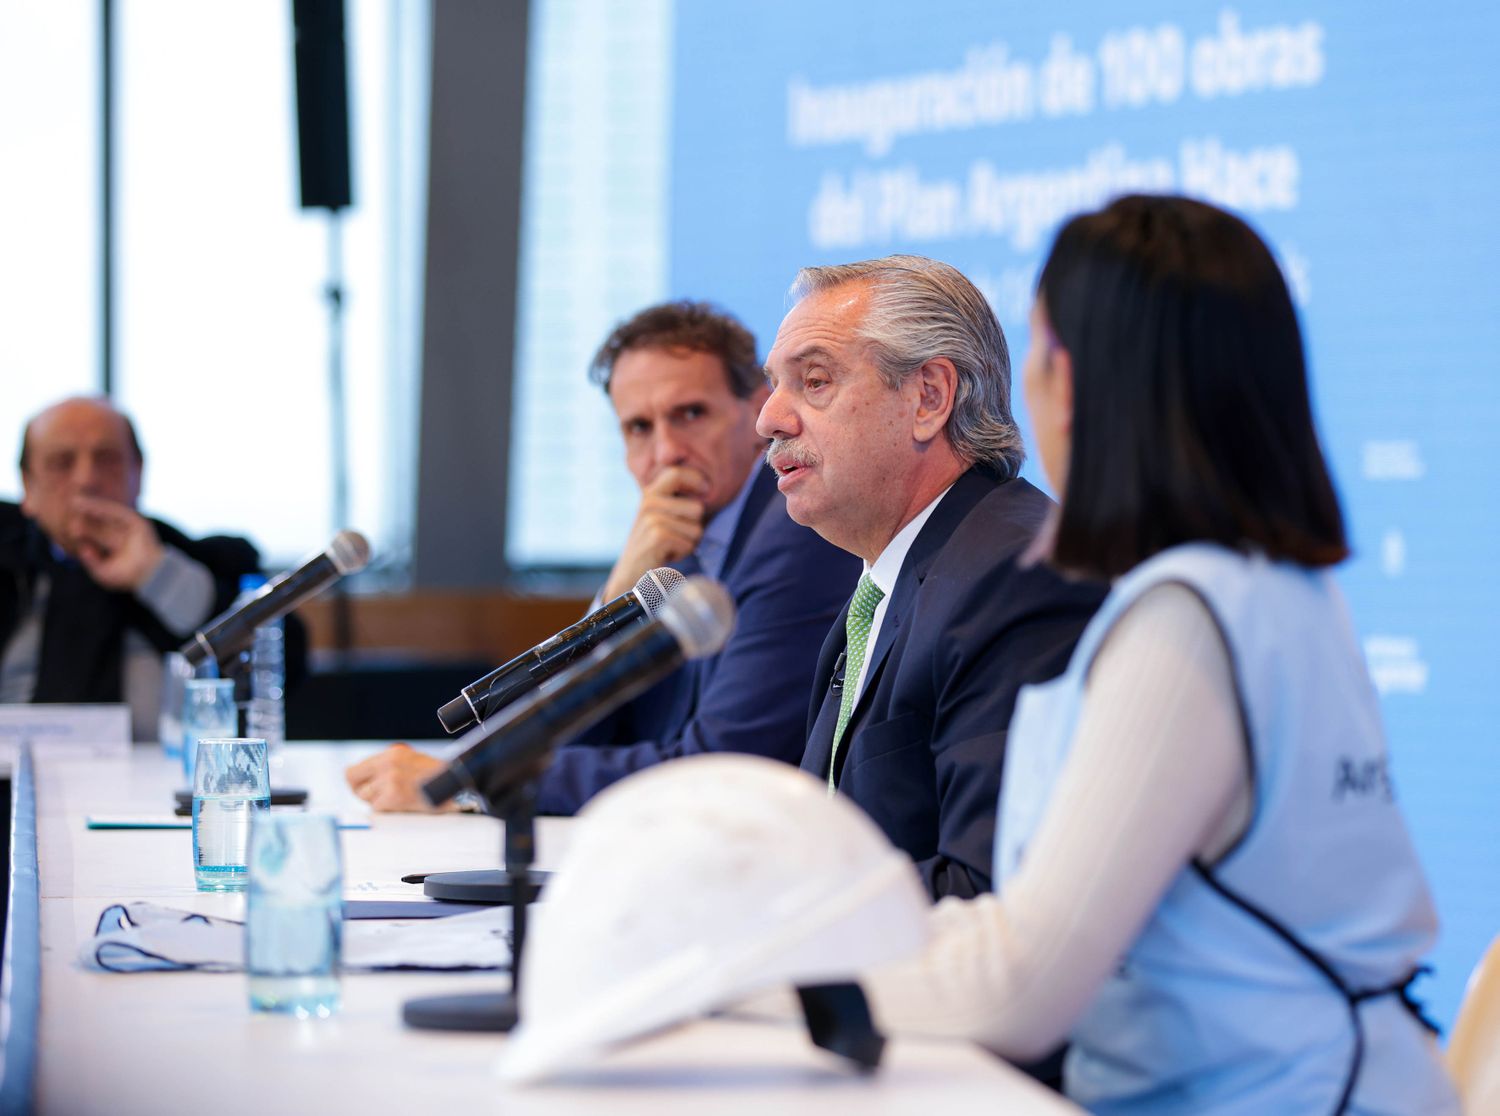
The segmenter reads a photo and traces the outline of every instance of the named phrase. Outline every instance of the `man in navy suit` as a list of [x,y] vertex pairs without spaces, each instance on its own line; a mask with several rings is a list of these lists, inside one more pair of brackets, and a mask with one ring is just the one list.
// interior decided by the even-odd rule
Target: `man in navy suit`
[[[628,538],[599,596],[607,600],[629,590],[646,570],[665,565],[723,580],[737,607],[736,628],[721,653],[687,665],[560,750],[539,785],[538,810],[570,815],[601,789],[634,771],[673,757],[711,751],[750,752],[797,763],[804,753],[805,719],[818,648],[854,584],[859,563],[789,518],[773,474],[763,465],[765,442],[754,428],[767,392],[752,334],[733,318],[702,303],[674,302],[649,308],[617,327],[595,358],[592,377],[605,388],[620,423],[627,466],[642,491],[641,503]],[[382,809],[420,809],[420,785],[443,764],[400,745],[349,769],[349,782],[363,798]]]
[[820,652],[803,767],[861,806],[916,861],[932,896],[971,896],[990,888],[995,812],[1009,722],[1019,686],[1059,674],[1102,594],[1099,586],[1066,582],[1044,566],[1019,561],[1048,517],[1051,502],[1018,474],[1024,451],[1009,409],[1009,359],[1003,332],[981,293],[954,268],[919,257],[894,257],[851,265],[804,269],[792,290],[797,303],[784,320],[767,363],[772,391],[759,417],[758,432],[773,440],[768,455],[791,517],[863,560],[865,574]]

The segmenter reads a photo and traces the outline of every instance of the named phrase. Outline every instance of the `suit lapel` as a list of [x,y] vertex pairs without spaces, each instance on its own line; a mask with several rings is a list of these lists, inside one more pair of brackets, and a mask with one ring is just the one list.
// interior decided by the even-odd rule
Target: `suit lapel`
[[838,714],[841,691],[833,688],[834,673],[842,667],[840,661],[845,652],[847,619],[849,608],[847,601],[824,641],[815,674],[809,713],[808,735],[801,768],[826,778],[832,754],[832,737]]
[[[731,576],[734,565],[776,489],[774,474],[767,468],[757,466],[759,472],[753,481],[742,506],[720,572],[719,581],[727,582]],[[690,719],[706,683],[706,677],[715,659],[690,661],[684,665],[664,723],[663,736],[675,735]],[[690,554],[685,558],[669,565],[685,576],[692,576],[704,573],[697,554]]]
[[8,643],[24,612],[29,609],[34,573],[28,554],[26,522],[17,508],[8,504],[0,504],[0,650]]
[[[889,601],[873,649],[868,653],[864,686],[852,710],[842,753],[847,759],[848,749],[876,692],[883,665],[903,626],[908,622],[920,584],[950,536],[977,503],[1000,483],[993,473],[975,465],[956,480],[921,529],[906,556]],[[839,701],[827,689],[832,667],[824,675],[821,661],[819,675],[824,699],[812,732],[802,766],[826,777],[832,757],[832,735],[836,726]],[[839,652],[845,648],[844,622],[848,612],[847,604],[835,629]],[[857,680],[850,678],[845,683],[853,686]],[[821,766],[809,767],[815,761]]]
[[894,592],[891,601],[887,606],[875,644],[867,654],[867,665],[865,669],[865,686],[855,707],[851,712],[851,724],[874,689],[882,667],[902,625],[902,614],[897,608]]
[[54,560],[46,540],[39,530],[33,530],[33,550],[40,570],[45,572],[49,582],[32,702],[113,702],[121,700],[123,640],[128,624],[129,596],[102,588],[75,562]]
[[755,527],[773,496],[777,492],[775,474],[761,461],[755,466],[757,473],[747,494],[725,554],[720,573],[721,580],[727,580]]

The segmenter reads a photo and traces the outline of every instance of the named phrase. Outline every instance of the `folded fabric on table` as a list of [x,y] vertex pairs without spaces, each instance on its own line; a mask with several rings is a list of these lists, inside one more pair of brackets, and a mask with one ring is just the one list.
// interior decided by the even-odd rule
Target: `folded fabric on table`
[[[176,971],[229,972],[244,969],[244,923],[144,902],[110,905],[101,915],[94,936],[80,946],[79,961],[86,968],[114,972]],[[484,907],[471,913],[407,923],[347,920],[343,926],[342,968],[346,971],[504,969],[510,967],[510,907]]]

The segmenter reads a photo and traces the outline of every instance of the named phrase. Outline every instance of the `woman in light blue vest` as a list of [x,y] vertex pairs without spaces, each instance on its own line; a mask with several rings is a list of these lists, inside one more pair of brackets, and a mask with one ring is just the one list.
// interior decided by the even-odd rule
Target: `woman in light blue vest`
[[1102,1113],[1457,1113],[1459,1108],[1430,1034],[1405,991],[1437,930],[1428,890],[1391,790],[1377,702],[1330,568],[1348,555],[1342,518],[1312,422],[1300,334],[1288,289],[1266,245],[1238,218],[1186,198],[1132,196],[1068,223],[1059,234],[1039,282],[1024,383],[1038,450],[1062,505],[1045,548],[1059,568],[1114,581],[1063,677],[1022,692],[1010,732],[997,832],[996,895],[937,907],[934,944],[919,961],[876,973],[865,984],[879,1021],[890,1030],[963,1034],[1021,1061],[1069,1041],[1064,1090],[1085,1107]]

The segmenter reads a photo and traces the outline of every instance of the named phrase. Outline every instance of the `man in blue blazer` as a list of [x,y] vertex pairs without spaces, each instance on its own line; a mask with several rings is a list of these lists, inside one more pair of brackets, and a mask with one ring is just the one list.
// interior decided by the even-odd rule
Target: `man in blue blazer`
[[[737,613],[735,630],[719,655],[689,663],[559,751],[537,787],[539,812],[570,815],[601,789],[634,771],[677,756],[713,751],[750,752],[797,764],[805,747],[805,718],[818,648],[854,584],[859,562],[788,518],[775,476],[763,465],[765,443],[754,427],[767,392],[753,337],[738,321],[702,303],[674,302],[649,308],[619,326],[594,358],[593,378],[605,388],[619,421],[627,465],[642,491],[641,504],[625,545],[599,596],[607,600],[629,590],[646,570],[665,565],[721,579],[733,597]],[[349,769],[350,784],[378,809],[421,809],[420,786],[442,763],[400,745]]]
[[791,517],[865,562],[858,589],[822,646],[802,766],[860,805],[917,863],[932,896],[971,896],[990,888],[995,812],[1009,722],[1019,686],[1059,674],[1103,593],[1099,586],[1065,581],[1044,566],[1020,560],[1049,515],[1050,500],[1018,475],[1024,451],[1009,409],[1009,359],[1003,332],[981,293],[954,268],[919,257],[893,257],[864,263],[803,270],[792,290],[797,302],[784,321],[767,363],[772,391],[758,422]]

